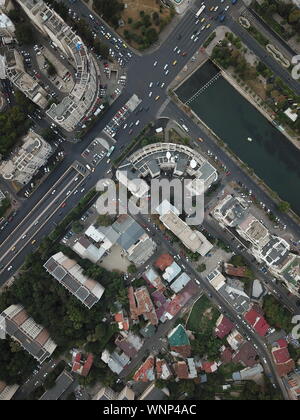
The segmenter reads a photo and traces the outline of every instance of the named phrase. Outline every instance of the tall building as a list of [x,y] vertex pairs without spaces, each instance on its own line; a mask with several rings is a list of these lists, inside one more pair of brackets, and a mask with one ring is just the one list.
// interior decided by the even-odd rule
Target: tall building
[[45,264],[44,267],[51,276],[61,284],[83,304],[89,309],[90,309],[99,301],[103,294],[105,289],[99,283],[83,274],[83,270],[77,262],[67,257],[61,251],[51,257]]
[[25,70],[23,62],[23,58],[17,50],[13,49],[6,49],[4,56],[5,72],[2,70],[0,74],[2,78],[9,78],[9,80],[33,102],[41,108],[44,109],[46,108],[48,104],[47,93],[40,85],[37,81],[32,78]]
[[55,349],[56,345],[51,338],[48,332],[44,327],[39,325],[29,316],[24,308],[20,305],[12,305],[2,312],[1,316],[0,330],[7,334],[16,341],[33,357],[40,363],[42,363],[51,356]]
[[23,139],[23,143],[13,154],[10,160],[1,162],[0,167],[3,178],[10,181],[15,181],[23,185],[27,184],[38,171],[41,167],[45,165],[52,152],[51,146],[39,135],[33,131],[30,130],[27,136]]
[[13,23],[6,14],[0,12],[0,37],[4,38],[5,43],[10,40],[11,41],[14,36],[15,31],[15,27]]
[[56,12],[48,7],[44,1],[40,0],[17,0],[19,4],[37,28],[44,36],[49,37],[52,42],[54,47],[59,49],[68,59],[75,69],[76,73],[76,78],[74,87],[68,96],[64,97],[62,101],[58,104],[53,103],[47,112],[48,116],[57,124],[68,131],[73,131],[81,120],[87,116],[92,110],[98,101],[99,95],[100,80],[98,77],[98,68],[96,62],[83,43],[81,39],[64,21]]
[[11,400],[11,399],[18,389],[19,387],[20,386],[16,384],[14,385],[7,385],[5,382],[1,381],[0,382],[0,401],[3,400]]

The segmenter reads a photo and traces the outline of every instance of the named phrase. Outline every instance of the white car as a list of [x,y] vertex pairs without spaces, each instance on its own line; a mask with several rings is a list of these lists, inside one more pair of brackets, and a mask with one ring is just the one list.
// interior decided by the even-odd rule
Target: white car
[[228,10],[230,6],[229,5],[225,7],[225,11],[227,11]]
[[167,63],[164,67],[164,70],[166,70],[168,66],[168,65]]
[[9,271],[14,267],[11,266],[10,265],[7,269],[7,271]]
[[173,50],[175,53],[178,48],[178,46],[176,46]]
[[153,82],[150,82],[149,87],[151,88],[153,86]]
[[139,125],[140,121],[138,119],[135,124],[137,127]]
[[168,75],[169,71],[168,69],[165,73],[165,75]]
[[153,92],[152,91],[149,93],[149,97],[151,97]]
[[164,81],[161,85],[161,87],[162,89],[165,85]]
[[126,129],[128,124],[126,123],[123,127],[123,129]]
[[156,60],[153,65],[154,65],[154,68],[156,66],[158,62]]

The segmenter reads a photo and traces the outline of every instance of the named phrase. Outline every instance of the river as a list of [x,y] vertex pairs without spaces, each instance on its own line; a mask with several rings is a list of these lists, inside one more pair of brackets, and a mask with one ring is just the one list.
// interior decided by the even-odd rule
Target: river
[[[189,104],[192,110],[234,151],[236,155],[255,171],[258,176],[284,200],[289,202],[294,211],[300,215],[300,151],[296,149],[282,133],[277,129],[250,103],[230,84],[223,77],[219,77]],[[211,62],[208,62],[198,70],[183,84],[176,91],[179,98],[184,102],[190,98],[219,71]],[[247,138],[252,138],[252,142],[248,141]]]

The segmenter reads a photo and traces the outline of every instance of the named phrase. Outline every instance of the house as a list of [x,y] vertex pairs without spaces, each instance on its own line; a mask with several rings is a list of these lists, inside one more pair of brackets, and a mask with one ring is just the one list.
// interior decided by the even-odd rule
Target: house
[[155,380],[155,360],[154,356],[149,356],[146,360],[138,369],[135,373],[133,377],[133,380],[137,382],[149,382]]
[[157,379],[168,380],[172,375],[172,373],[166,361],[163,359],[156,358],[156,375]]
[[239,349],[237,350],[232,359],[233,363],[241,363],[245,366],[248,367],[252,367],[257,364],[256,357],[257,359],[257,353],[254,347],[249,342],[245,342],[245,343],[241,345]]
[[237,277],[245,277],[247,270],[247,268],[243,266],[235,267],[235,266],[231,264],[225,263],[224,265],[225,273],[230,276]]
[[143,315],[144,319],[148,320],[151,324],[156,325],[158,324],[158,319],[156,315],[155,309],[146,286],[143,286],[135,290],[131,287],[128,288],[128,294],[130,309],[131,318],[136,321],[140,315]]
[[119,374],[130,361],[130,358],[124,353],[119,354],[115,350],[114,352],[110,354],[108,350],[104,350],[101,356],[101,360],[108,365],[108,366],[114,373]]
[[233,351],[229,348],[224,346],[223,345],[220,351],[221,355],[221,361],[224,363],[230,363],[232,359],[233,355]]
[[115,322],[117,322],[120,330],[128,331],[129,329],[129,321],[128,317],[125,317],[124,312],[125,311],[121,310],[115,314],[114,317]]
[[86,358],[80,353],[79,352],[75,352],[73,356],[73,361],[72,372],[73,372],[85,377],[87,376],[92,366],[94,357],[93,358],[93,354],[89,353]]
[[256,311],[256,310],[252,308],[251,310],[244,315],[245,319],[260,336],[263,337],[265,336],[270,327],[263,316]]
[[172,354],[176,353],[175,354],[181,357],[186,358],[190,357],[191,353],[191,347],[190,342],[185,329],[182,324],[178,324],[168,335],[168,339]]
[[218,364],[214,361],[215,362],[205,361],[207,362],[202,362],[202,370],[207,374],[216,372],[218,368]]
[[235,351],[242,345],[245,341],[244,337],[235,329],[236,330],[233,330],[231,334],[227,337],[227,341],[231,348]]
[[118,336],[115,341],[116,346],[124,352],[128,357],[133,358],[141,348],[143,344],[144,341],[141,339],[136,335],[130,332],[129,333],[121,332]]
[[160,276],[158,274],[154,269],[150,267],[143,275],[144,279],[148,282],[148,284],[158,290],[163,291],[165,288],[165,286],[162,281]]
[[179,379],[188,379],[189,377],[189,372],[187,363],[184,361],[179,361],[173,364],[173,368],[175,372],[176,377]]
[[174,292],[175,293],[179,293],[187,284],[191,279],[191,277],[185,273],[182,273],[182,274],[178,276],[176,280],[172,283],[170,287]]
[[162,254],[156,261],[154,265],[157,268],[162,272],[166,270],[166,268],[170,266],[173,262],[174,260],[172,256],[170,254],[166,253],[164,254]]
[[174,261],[171,265],[167,267],[163,275],[163,278],[169,283],[173,281],[181,271],[181,267]]
[[227,318],[223,315],[220,315],[220,316],[217,321],[215,331],[216,336],[221,339],[225,338],[234,328],[234,324]]
[[272,350],[272,354],[276,367],[278,373],[281,377],[285,376],[290,373],[295,369],[295,363],[289,354],[288,345],[287,341],[283,339],[279,339],[278,341],[273,343]]

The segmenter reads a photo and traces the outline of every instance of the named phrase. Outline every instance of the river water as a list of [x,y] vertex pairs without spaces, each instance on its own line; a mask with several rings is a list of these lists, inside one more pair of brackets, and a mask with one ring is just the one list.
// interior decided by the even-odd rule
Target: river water
[[[222,77],[220,77],[189,104],[193,110],[223,141],[227,143],[237,156],[255,171],[257,175],[269,185],[283,200],[288,201],[293,209],[300,215],[300,153],[279,130],[274,127],[265,117]],[[184,102],[190,98],[219,71],[211,62],[207,62],[182,85],[177,90],[177,95]],[[252,142],[246,141],[248,137],[252,138]]]

